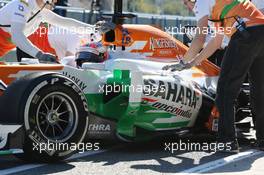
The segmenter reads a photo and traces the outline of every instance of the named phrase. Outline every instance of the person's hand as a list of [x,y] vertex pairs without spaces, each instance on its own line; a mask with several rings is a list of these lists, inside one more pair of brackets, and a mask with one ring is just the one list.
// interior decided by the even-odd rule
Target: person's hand
[[194,62],[184,63],[183,60],[180,60],[179,63],[171,65],[164,66],[162,69],[163,70],[169,70],[173,72],[177,71],[181,71],[183,70],[192,68],[194,66],[193,63]]
[[96,30],[100,32],[102,34],[106,33],[107,32],[115,29],[116,27],[116,25],[114,23],[106,21],[100,21],[95,24]]
[[38,58],[40,62],[45,62],[58,63],[56,56],[53,55],[49,53],[44,53],[40,51],[39,51],[36,56],[37,60]]

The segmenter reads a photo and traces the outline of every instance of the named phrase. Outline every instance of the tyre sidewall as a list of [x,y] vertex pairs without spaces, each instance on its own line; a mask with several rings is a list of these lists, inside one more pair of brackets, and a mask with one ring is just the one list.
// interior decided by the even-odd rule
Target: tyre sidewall
[[88,121],[88,108],[86,99],[84,95],[78,86],[71,80],[59,74],[48,74],[37,78],[33,79],[30,83],[23,96],[21,101],[20,116],[24,117],[24,124],[25,130],[28,136],[27,143],[25,143],[26,149],[30,152],[29,148],[32,148],[32,153],[39,158],[46,160],[55,159],[63,159],[73,154],[76,150],[72,149],[68,150],[55,150],[55,152],[48,149],[48,147],[46,151],[40,153],[38,150],[33,150],[34,146],[53,143],[44,136],[36,126],[36,117],[35,113],[42,98],[43,98],[50,93],[55,92],[62,92],[68,95],[74,102],[77,107],[77,111],[76,111],[79,115],[75,130],[71,137],[67,139],[64,143],[68,144],[69,148],[73,144],[77,145],[83,140],[85,136],[87,131]]

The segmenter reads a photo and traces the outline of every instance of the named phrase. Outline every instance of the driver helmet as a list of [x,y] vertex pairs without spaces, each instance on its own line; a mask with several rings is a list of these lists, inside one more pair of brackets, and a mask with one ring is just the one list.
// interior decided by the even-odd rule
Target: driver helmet
[[82,67],[82,64],[87,62],[94,63],[99,63],[104,62],[107,58],[108,57],[107,48],[106,46],[103,46],[102,42],[92,42],[94,43],[90,43],[82,45],[77,51],[76,54],[76,63],[78,67]]

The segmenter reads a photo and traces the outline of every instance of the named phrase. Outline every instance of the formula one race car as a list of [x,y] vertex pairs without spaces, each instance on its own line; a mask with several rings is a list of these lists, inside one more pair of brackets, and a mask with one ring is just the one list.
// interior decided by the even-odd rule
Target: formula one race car
[[[85,137],[101,139],[106,138],[117,138],[127,141],[145,140],[154,136],[187,129],[203,130],[209,133],[217,130],[217,112],[214,107],[215,91],[220,68],[205,60],[201,65],[188,70],[173,73],[162,70],[162,67],[180,59],[188,48],[168,34],[154,27],[146,25],[123,25],[123,20],[134,16],[130,14],[122,14],[122,0],[116,0],[113,20],[117,25],[116,29],[105,34],[103,44],[110,47],[109,51],[110,59],[102,63],[83,63],[82,68],[76,68],[62,65],[46,64],[37,64],[1,63],[0,68],[0,139],[0,149],[5,150],[9,153],[16,153],[22,149],[27,158],[45,161],[62,160],[76,152],[68,146],[73,144],[77,145],[82,142]],[[247,108],[247,103],[240,103],[240,106]],[[40,152],[38,148],[43,148]]]

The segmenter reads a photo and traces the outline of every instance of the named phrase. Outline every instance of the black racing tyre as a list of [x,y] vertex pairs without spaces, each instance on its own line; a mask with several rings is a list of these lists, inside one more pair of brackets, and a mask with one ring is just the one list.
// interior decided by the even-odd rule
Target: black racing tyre
[[[83,140],[86,134],[88,126],[88,117],[89,115],[87,102],[85,97],[79,87],[70,79],[62,75],[55,73],[36,73],[25,77],[13,83],[4,93],[5,104],[13,104],[12,109],[6,105],[5,115],[9,117],[13,117],[18,121],[23,121],[23,125],[27,136],[23,146],[24,154],[18,156],[30,161],[52,162],[65,159],[73,154],[77,151],[76,148]],[[19,103],[14,102],[17,99]]]

